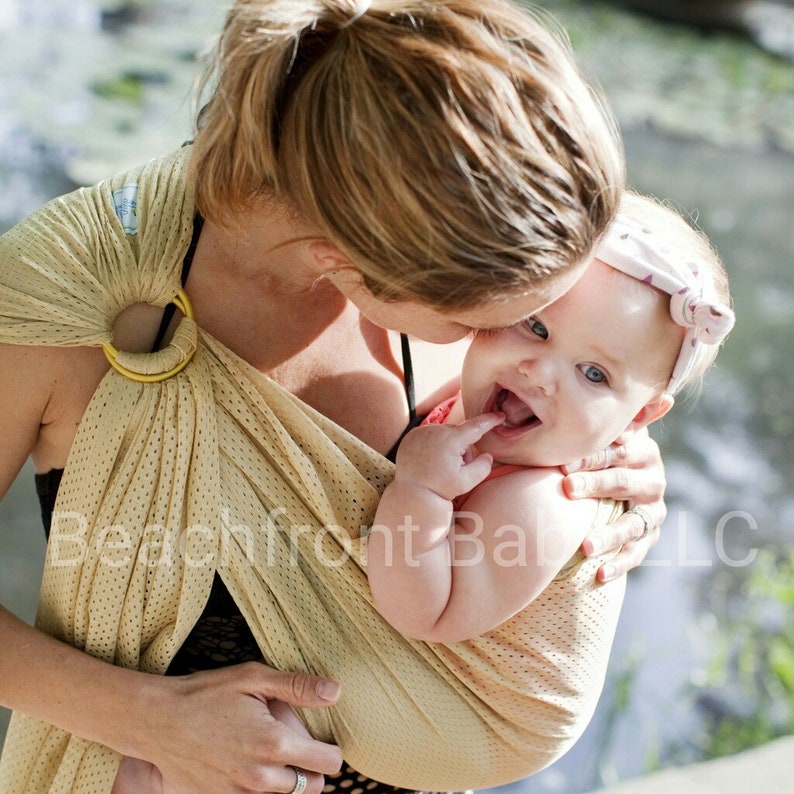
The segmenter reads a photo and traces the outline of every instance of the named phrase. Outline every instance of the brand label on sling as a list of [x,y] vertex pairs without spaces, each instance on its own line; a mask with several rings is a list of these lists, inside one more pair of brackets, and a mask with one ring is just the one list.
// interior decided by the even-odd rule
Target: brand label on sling
[[137,215],[137,201],[138,183],[127,183],[120,189],[113,192],[113,199],[116,213],[122,225],[124,232],[128,234],[133,235],[137,233],[138,226]]

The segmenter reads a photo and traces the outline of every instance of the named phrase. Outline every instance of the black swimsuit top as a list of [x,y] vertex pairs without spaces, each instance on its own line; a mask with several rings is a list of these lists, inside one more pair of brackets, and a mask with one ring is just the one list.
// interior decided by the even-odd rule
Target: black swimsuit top
[[[196,625],[170,664],[166,674],[179,675],[249,661],[262,660],[261,652],[241,613],[220,577],[216,573],[208,602]],[[56,469],[43,474],[35,474],[35,481],[45,532],[49,537],[53,510],[63,471]],[[409,410],[409,423],[387,455],[388,459],[394,460],[399,443],[408,431],[419,424],[424,417],[417,416],[416,409],[412,365],[408,338],[404,333],[401,337],[401,350],[406,394]],[[196,216],[191,243],[183,261],[182,284],[186,283],[203,223],[201,216]],[[172,303],[165,308],[153,350],[159,349],[175,309]]]

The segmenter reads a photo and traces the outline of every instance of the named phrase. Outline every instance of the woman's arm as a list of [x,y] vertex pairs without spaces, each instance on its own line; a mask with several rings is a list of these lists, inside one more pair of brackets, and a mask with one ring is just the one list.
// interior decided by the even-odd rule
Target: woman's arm
[[666,515],[666,508],[663,499],[666,483],[663,463],[658,445],[645,429],[634,433],[624,444],[620,438],[606,450],[564,467],[566,474],[564,485],[566,495],[573,499],[590,498],[610,498],[627,501],[630,506],[641,505],[653,519],[655,525],[647,534],[644,520],[637,513],[628,512],[615,522],[584,539],[582,550],[587,557],[595,557],[612,550],[620,550],[616,556],[598,570],[596,579],[603,583],[617,578],[641,564],[659,538],[661,525]]
[[[296,673],[282,673],[255,663],[183,677],[162,677],[114,667],[41,633],[0,606],[0,703],[120,752],[155,763],[178,792],[217,794],[247,789],[288,792],[295,786],[295,774],[287,764],[310,770],[308,791],[318,794],[323,787],[322,774],[336,772],[342,763],[339,748],[300,736],[271,716],[266,700],[274,698],[294,706],[319,707],[330,705],[338,698],[339,688],[335,683]],[[1,498],[32,451],[45,458],[56,459],[57,418],[63,408],[55,397],[65,359],[74,365],[79,354],[49,349],[0,345],[0,432],[3,454],[0,458],[0,494]]]
[[267,699],[278,699],[293,706],[311,708],[331,705],[339,695],[338,684],[299,673],[284,673],[253,663],[182,677],[162,677],[114,667],[40,633],[0,607],[0,634],[3,638],[0,666],[3,705],[49,722],[79,736],[108,746],[124,755],[145,759],[157,767],[173,790],[187,794],[235,792],[240,789],[289,792],[295,785],[295,774],[287,765],[294,765],[309,771],[309,790],[316,793],[323,788],[323,774],[339,771],[341,755],[337,747],[316,741],[289,728],[269,714]]

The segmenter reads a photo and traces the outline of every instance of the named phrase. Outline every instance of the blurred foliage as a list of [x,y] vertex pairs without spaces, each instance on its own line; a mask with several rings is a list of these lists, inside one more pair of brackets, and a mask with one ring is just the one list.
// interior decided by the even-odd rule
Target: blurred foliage
[[117,78],[100,81],[93,83],[92,89],[97,96],[104,99],[113,99],[131,102],[137,105],[142,106],[144,99],[144,86],[142,81],[134,76],[127,75],[123,75]]
[[663,133],[712,142],[718,145],[761,149],[769,145],[794,152],[794,63],[758,48],[751,40],[732,32],[707,32],[681,24],[665,24],[636,12],[632,13],[606,2],[575,2],[571,0],[538,0],[533,4],[552,14],[566,29],[582,67],[600,81],[624,128],[628,126],[649,125]]
[[712,580],[710,604],[714,619],[708,637],[715,650],[706,665],[694,674],[688,696],[703,717],[701,731],[685,745],[681,744],[668,748],[668,762],[682,763],[719,757],[755,747],[782,736],[794,734],[794,550],[766,548],[759,550],[748,572],[740,577],[726,569]]
[[599,727],[593,755],[593,767],[588,780],[586,771],[582,770],[580,784],[592,790],[617,784],[621,777],[615,762],[620,756],[617,735],[621,721],[630,710],[634,696],[640,670],[646,658],[645,648],[635,643],[633,647],[624,659],[618,664],[612,663],[610,669],[614,670],[605,686],[601,707],[604,712],[604,717]]
[[[71,0],[50,0],[17,31],[0,29],[0,84],[5,103],[0,118],[0,143],[11,132],[25,136],[55,154],[70,181],[77,185],[92,184],[110,174],[132,168],[179,145],[192,133],[192,87],[197,68],[196,59],[220,25],[226,3],[215,0],[88,0],[74,5]],[[0,152],[0,188],[4,179],[2,156]],[[5,219],[0,195],[0,223]]]

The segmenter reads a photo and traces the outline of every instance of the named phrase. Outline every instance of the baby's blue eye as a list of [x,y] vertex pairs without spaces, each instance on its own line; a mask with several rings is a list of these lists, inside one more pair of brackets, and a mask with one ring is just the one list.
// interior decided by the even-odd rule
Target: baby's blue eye
[[534,334],[542,339],[548,339],[548,331],[544,324],[538,320],[533,318],[529,318],[525,321],[528,329]]
[[582,370],[583,373],[588,380],[593,383],[603,383],[607,381],[607,377],[603,371],[594,365],[583,365]]

